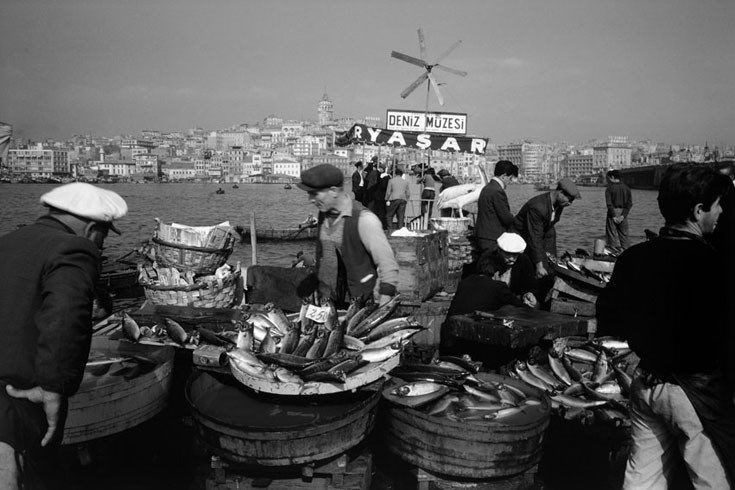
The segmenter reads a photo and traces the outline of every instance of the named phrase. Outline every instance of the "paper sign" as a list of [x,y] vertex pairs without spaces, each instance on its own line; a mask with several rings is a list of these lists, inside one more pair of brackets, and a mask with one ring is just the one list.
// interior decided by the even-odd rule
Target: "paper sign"
[[328,316],[330,312],[330,306],[320,307],[313,305],[308,305],[306,313],[306,317],[311,320],[318,323],[325,323]]

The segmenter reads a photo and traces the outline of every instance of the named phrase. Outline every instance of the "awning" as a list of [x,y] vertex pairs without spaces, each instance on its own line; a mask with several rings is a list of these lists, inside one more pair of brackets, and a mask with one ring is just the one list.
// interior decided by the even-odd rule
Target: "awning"
[[427,149],[454,152],[463,152],[484,155],[489,139],[453,135],[397,131],[371,127],[361,124],[355,124],[347,131],[337,136],[334,143],[339,146],[346,146],[357,143],[359,144],[386,145],[395,147],[412,148],[423,150]]

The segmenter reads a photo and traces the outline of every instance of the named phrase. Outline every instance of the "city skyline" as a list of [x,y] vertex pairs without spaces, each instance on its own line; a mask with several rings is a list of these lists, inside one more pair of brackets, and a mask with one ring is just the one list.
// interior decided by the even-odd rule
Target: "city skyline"
[[157,0],[138,8],[107,1],[71,0],[63,2],[10,1],[0,21],[4,48],[0,56],[0,119],[13,125],[17,138],[67,138],[74,134],[126,134],[144,129],[181,130],[196,126],[215,129],[259,121],[271,114],[294,120],[316,119],[316,105],[326,87],[337,116],[385,116],[386,108],[424,110],[425,96],[420,89],[403,101],[398,95],[421,71],[389,57],[391,49],[418,56],[417,27],[424,27],[430,60],[456,40],[464,41],[443,63],[470,73],[466,78],[437,74],[448,104],[440,108],[432,96],[430,110],[468,113],[468,131],[499,145],[526,138],[544,141],[585,141],[619,134],[641,139],[722,146],[734,142],[735,114],[730,110],[729,89],[735,81],[735,63],[730,54],[735,38],[730,26],[735,19],[735,3],[722,1],[620,2],[591,5],[582,1],[532,2],[372,2],[368,4],[330,1],[296,2],[219,2],[215,5]]

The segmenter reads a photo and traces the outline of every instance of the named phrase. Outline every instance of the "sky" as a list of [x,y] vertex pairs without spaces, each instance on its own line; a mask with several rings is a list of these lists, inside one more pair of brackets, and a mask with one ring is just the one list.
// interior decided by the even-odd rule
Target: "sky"
[[13,125],[16,136],[24,138],[68,138],[74,134],[115,135],[150,129],[184,130],[197,126],[215,130],[242,123],[256,123],[271,114],[288,119],[316,119],[316,107],[325,90],[333,102],[336,115],[360,118],[369,115],[384,117],[387,109],[424,110],[426,84],[403,100],[398,94],[421,74],[421,68],[390,58],[392,49],[418,57],[417,27],[424,28],[429,62],[459,39],[463,43],[441,63],[468,72],[467,78],[435,71],[447,103],[441,108],[432,94],[429,110],[467,113],[469,133],[502,144],[521,140],[581,142],[613,135],[670,142],[735,144],[735,5],[732,0],[487,0],[423,1],[252,0],[2,0],[0,17],[0,120]]

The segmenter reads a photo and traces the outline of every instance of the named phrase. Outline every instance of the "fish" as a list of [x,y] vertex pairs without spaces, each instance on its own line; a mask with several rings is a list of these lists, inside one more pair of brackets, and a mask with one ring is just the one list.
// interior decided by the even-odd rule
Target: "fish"
[[354,337],[347,335],[343,335],[343,344],[344,348],[351,350],[360,351],[365,349],[365,343],[361,340]]
[[607,369],[608,365],[607,357],[604,351],[600,351],[594,364],[592,380],[595,383],[600,383],[603,378],[607,373]]
[[572,381],[569,373],[564,366],[561,360],[558,356],[552,354],[552,351],[550,350],[547,357],[548,357],[549,365],[554,374],[565,384],[568,386],[572,386]]
[[520,378],[525,382],[531,385],[544,391],[553,391],[553,387],[531,373],[527,366],[525,362],[521,361],[517,361],[515,365],[515,371]]
[[318,328],[317,334],[315,340],[305,355],[306,358],[314,359],[321,358],[327,346],[328,340],[329,340],[328,331],[322,328]]
[[328,369],[327,372],[334,373],[342,373],[346,375],[354,371],[363,365],[366,364],[359,355],[354,357],[348,358],[336,365]]
[[470,397],[462,397],[459,401],[462,407],[468,410],[495,411],[497,411],[508,407],[508,405],[499,402],[483,401],[477,401]]
[[437,383],[426,381],[419,381],[405,384],[395,387],[390,393],[395,396],[403,397],[404,396],[408,397],[421,396],[434,393],[444,388],[444,385]]
[[402,342],[409,339],[409,338],[426,329],[419,325],[418,327],[409,327],[395,332],[387,336],[366,344],[366,349],[372,349],[379,348],[398,342]]
[[285,354],[289,354],[293,352],[298,345],[300,337],[300,324],[293,322],[295,323],[290,323],[285,335],[282,340],[280,344],[280,352]]
[[290,369],[302,369],[308,366],[313,365],[315,361],[307,358],[281,352],[275,352],[273,353],[259,353],[256,355],[258,360],[268,364],[273,364]]
[[506,407],[508,408],[503,408],[492,414],[487,414],[485,418],[493,420],[498,420],[507,418],[522,412],[524,409],[524,407]]
[[400,367],[400,371],[411,372],[423,372],[445,376],[454,377],[470,375],[467,371],[461,370],[456,370],[456,369],[438,365],[433,363],[427,364],[418,362],[414,363],[403,363]]
[[607,401],[601,400],[594,400],[590,401],[562,394],[557,394],[550,397],[552,400],[556,401],[562,405],[569,407],[582,408],[592,408],[602,406],[608,403]]
[[523,401],[523,405],[536,406],[541,405],[542,403],[539,399],[530,397]]
[[327,329],[328,335],[326,346],[321,356],[327,357],[337,352],[342,348],[344,336],[345,329],[345,325],[341,323],[337,323],[331,330]]
[[236,342],[229,338],[217,335],[216,333],[206,328],[202,327],[197,327],[196,331],[197,331],[201,339],[205,341],[206,343],[217,346],[221,346],[236,345]]
[[152,328],[151,328],[147,326],[141,326],[140,329],[140,337],[147,338],[153,338],[155,335],[155,333]]
[[592,363],[593,364],[597,361],[597,356],[591,352],[587,350],[578,348],[568,348],[564,353],[569,359],[580,362]]
[[299,375],[303,376],[311,374],[318,372],[327,371],[333,367],[344,361],[349,356],[341,355],[337,355],[319,360],[310,360],[312,363],[299,371]]
[[396,310],[400,303],[400,294],[398,294],[381,306],[380,306],[361,321],[350,334],[359,338],[361,338],[367,335],[376,327],[392,314]]
[[408,317],[401,317],[388,320],[380,324],[370,332],[367,336],[363,337],[363,341],[367,344],[409,327],[419,327],[420,325],[416,322]]
[[344,317],[342,321],[343,325],[346,329],[349,322],[357,313],[364,305],[365,301],[366,300],[361,297],[351,299],[349,306]]
[[377,305],[373,304],[369,304],[364,306],[348,321],[346,333],[351,336],[355,336],[354,331],[359,324],[377,308]]
[[527,363],[527,367],[532,374],[546,383],[555,389],[560,388],[563,384],[556,376],[551,373],[547,371],[541,366],[530,360]]
[[141,332],[140,328],[137,323],[127,312],[123,312],[123,316],[121,324],[123,333],[129,339],[135,342],[139,340],[141,336]]
[[307,382],[314,381],[320,382],[343,383],[346,381],[346,377],[344,373],[335,373],[324,371],[312,373],[305,375],[301,375],[302,379]]
[[594,388],[595,392],[605,395],[621,395],[621,388],[618,383],[613,381],[614,382],[607,382],[599,385],[598,387]]
[[584,393],[584,388],[581,382],[576,382],[570,386],[563,391],[562,393],[565,395],[572,396],[579,395]]
[[311,324],[308,330],[305,330],[302,328],[300,337],[299,342],[296,348],[292,353],[298,356],[305,356],[313,344],[316,338],[318,332],[318,328],[315,324]]
[[367,348],[361,351],[360,354],[363,359],[369,362],[382,362],[401,352],[402,344],[396,343],[379,348]]
[[474,374],[478,373],[480,369],[481,363],[475,363],[470,359],[465,357],[447,356],[441,356],[434,362],[437,364],[443,364],[441,363],[451,364],[469,372]]
[[617,381],[621,388],[622,393],[626,394],[630,393],[632,382],[632,378],[622,369],[619,366],[613,365],[613,369],[615,373]]
[[618,399],[615,396],[615,395],[598,392],[593,389],[590,385],[586,383],[582,383],[584,390],[585,396],[591,400],[595,400],[610,401]]
[[597,342],[604,347],[608,349],[616,350],[617,351],[630,349],[628,342],[623,340],[609,339],[604,339]]
[[501,395],[492,393],[469,386],[465,384],[461,387],[468,393],[487,402],[499,403],[503,402],[500,396]]
[[253,332],[254,328],[251,323],[239,329],[237,334],[236,343],[236,347],[239,349],[244,349],[248,351],[254,351],[254,341]]
[[486,416],[493,415],[482,411],[475,411],[463,409],[455,409],[453,410],[448,410],[446,413],[446,417],[450,420],[457,422],[476,421],[482,421],[487,420]]
[[428,415],[439,415],[446,411],[452,404],[459,401],[459,398],[455,395],[445,395],[439,399],[427,409]]
[[245,350],[236,348],[226,352],[227,357],[232,361],[233,361],[245,364],[250,364],[256,366],[264,366],[264,364],[250,351]]
[[303,380],[298,376],[287,369],[283,367],[278,367],[273,371],[275,377],[277,381],[295,383],[301,385],[303,384]]
[[517,405],[521,404],[524,400],[526,396],[520,396],[515,392],[507,388],[508,385],[502,384],[495,389],[501,401],[510,405]]
[[268,303],[264,306],[263,310],[265,313],[266,318],[272,322],[278,332],[282,334],[283,337],[286,333],[291,323],[283,312],[272,303]]
[[277,350],[277,348],[275,340],[271,333],[271,330],[268,330],[264,339],[260,342],[259,353],[275,353]]
[[330,309],[327,315],[324,323],[324,327],[329,331],[333,330],[335,328],[339,325],[337,311],[335,307],[333,301],[329,300],[326,305]]
[[581,373],[574,367],[569,359],[565,354],[561,356],[562,363],[564,367],[570,376],[573,381],[578,382],[582,381],[583,379],[582,373]]
[[453,377],[436,374],[420,372],[403,372],[399,370],[397,371],[392,371],[390,374],[405,381],[410,382],[426,381],[441,384],[450,387],[460,389],[464,383],[464,379],[460,377]]
[[189,337],[187,333],[181,325],[177,322],[169,318],[164,318],[164,320],[167,336],[173,341],[179,344],[186,344]]
[[260,336],[261,331],[264,338],[265,332],[270,331],[272,337],[273,336],[282,337],[283,335],[278,328],[264,313],[256,312],[252,312],[246,319],[246,321],[253,324],[255,328],[255,339],[261,341]]

